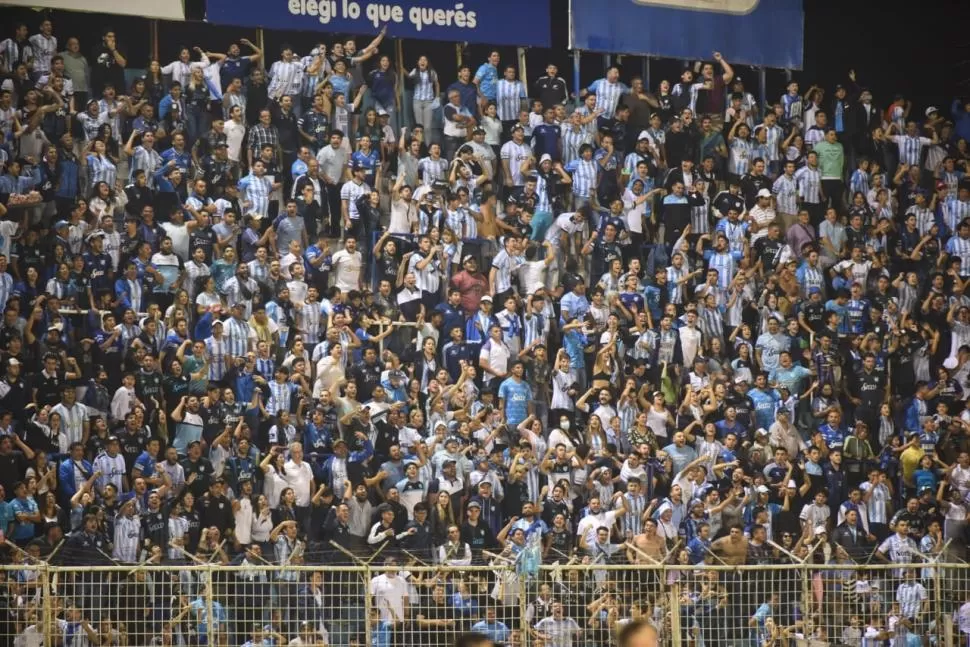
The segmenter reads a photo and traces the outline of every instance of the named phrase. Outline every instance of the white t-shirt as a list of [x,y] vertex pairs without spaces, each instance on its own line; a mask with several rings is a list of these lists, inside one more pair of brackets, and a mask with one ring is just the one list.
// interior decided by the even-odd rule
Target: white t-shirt
[[404,600],[408,595],[408,587],[406,578],[410,575],[405,571],[393,576],[382,574],[371,579],[369,586],[369,594],[375,598],[379,611],[381,620],[385,622],[398,622],[404,619]]
[[362,268],[362,254],[358,251],[351,253],[345,249],[341,249],[332,256],[332,265],[334,276],[334,285],[344,292],[358,289],[359,285],[360,275]]
[[313,483],[313,473],[308,463],[302,461],[298,466],[294,461],[290,460],[285,463],[284,468],[285,472],[284,477],[286,484],[294,490],[295,498],[295,505],[298,507],[309,507],[312,494],[311,490]]
[[577,537],[584,537],[588,545],[592,545],[595,541],[596,537],[596,532],[599,527],[606,527],[611,529],[616,522],[617,514],[615,510],[603,510],[597,515],[590,514],[582,518],[577,525]]
[[528,261],[520,265],[518,269],[520,284],[524,290],[526,295],[533,295],[537,289],[544,287],[544,274],[546,267],[544,259],[536,261]]
[[189,232],[186,224],[178,225],[169,222],[161,223],[161,226],[172,241],[173,250],[178,257],[185,261],[189,259]]
[[18,229],[17,222],[9,221],[0,221],[0,253],[10,259],[10,254],[13,237],[14,237]]

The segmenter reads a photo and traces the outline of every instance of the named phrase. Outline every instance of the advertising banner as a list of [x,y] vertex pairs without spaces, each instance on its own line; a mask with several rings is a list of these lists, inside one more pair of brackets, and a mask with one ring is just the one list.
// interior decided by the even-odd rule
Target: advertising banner
[[700,59],[709,60],[713,51],[718,51],[731,63],[787,69],[802,69],[804,15],[801,0],[571,0],[570,47],[586,51],[638,55],[649,55],[687,60]]
[[463,1],[445,0],[372,1],[368,0],[207,0],[206,20],[214,24],[289,30],[322,31],[356,34],[374,33],[386,25],[389,37],[520,46],[548,47],[550,43],[550,0],[467,0]]

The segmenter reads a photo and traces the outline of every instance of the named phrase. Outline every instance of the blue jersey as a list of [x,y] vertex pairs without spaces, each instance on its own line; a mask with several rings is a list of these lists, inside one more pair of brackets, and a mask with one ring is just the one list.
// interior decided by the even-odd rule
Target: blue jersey
[[759,389],[750,389],[747,394],[752,401],[754,406],[753,411],[757,428],[761,428],[768,429],[774,423],[777,404],[780,400],[780,395],[773,389],[764,391]]
[[532,390],[527,382],[510,378],[506,378],[499,387],[499,397],[504,403],[506,422],[510,427],[516,426],[528,417],[528,404],[532,397]]

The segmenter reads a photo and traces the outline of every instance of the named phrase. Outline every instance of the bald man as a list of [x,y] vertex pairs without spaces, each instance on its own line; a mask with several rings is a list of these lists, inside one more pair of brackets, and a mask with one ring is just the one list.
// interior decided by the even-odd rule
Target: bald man
[[659,643],[659,637],[656,628],[646,620],[638,619],[627,623],[621,630],[618,635],[618,643],[619,647],[658,647]]

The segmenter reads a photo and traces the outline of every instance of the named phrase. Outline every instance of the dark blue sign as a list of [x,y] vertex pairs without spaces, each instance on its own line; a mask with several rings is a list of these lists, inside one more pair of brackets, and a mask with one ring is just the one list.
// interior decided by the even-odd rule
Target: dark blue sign
[[215,24],[290,30],[321,31],[362,34],[375,33],[386,24],[389,37],[400,38],[542,47],[550,45],[550,17],[549,0],[467,0],[463,2],[444,0],[373,1],[365,0],[207,0],[207,21]]
[[779,68],[801,69],[803,60],[803,37],[804,17],[801,0],[571,0],[571,47],[581,50],[619,54],[650,55],[681,59],[709,59],[713,51],[718,51],[731,63]]

